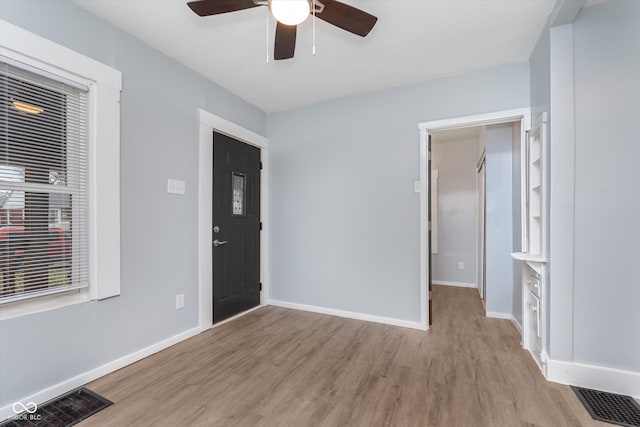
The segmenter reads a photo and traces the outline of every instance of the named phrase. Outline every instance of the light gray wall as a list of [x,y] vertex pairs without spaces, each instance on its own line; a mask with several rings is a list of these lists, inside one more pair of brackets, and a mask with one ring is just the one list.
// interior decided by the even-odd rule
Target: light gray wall
[[513,127],[511,123],[487,126],[485,135],[486,147],[486,287],[486,312],[512,314],[513,290],[513,261],[510,255],[513,246],[512,177],[512,141]]
[[553,360],[573,361],[573,330],[574,326],[573,305],[574,265],[574,236],[575,162],[574,158],[575,144],[573,53],[573,24],[564,24],[550,28],[550,73],[551,95],[550,108],[551,114],[550,123],[549,202],[549,243],[548,282],[543,288],[543,294],[548,296],[545,306],[549,308],[547,317],[549,321],[548,346],[549,354]]
[[543,30],[539,38],[529,59],[530,86],[532,117],[536,117],[544,111],[549,112],[550,102],[550,38],[548,24]]
[[575,214],[574,359],[580,362],[640,372],[640,269],[640,253],[637,246],[640,241],[640,148],[637,125],[640,114],[640,1],[616,1],[594,7],[583,9],[574,22],[574,69],[576,146],[575,157]]
[[[522,225],[521,220],[522,210],[521,199],[522,192],[521,183],[522,183],[521,176],[522,171],[521,162],[521,126],[520,122],[514,122],[512,128],[512,211],[512,233],[513,241],[512,252],[522,252]],[[512,313],[517,322],[522,326],[522,262],[512,258],[513,277]]]
[[[432,137],[432,169],[438,170],[438,253],[432,256],[433,269],[432,276],[434,281],[456,282],[474,284],[476,280],[476,233],[477,151],[478,143],[477,139],[448,140],[440,141],[438,133]],[[465,269],[459,271],[456,264],[462,260]]]
[[[4,405],[196,326],[198,322],[197,239],[198,108],[203,108],[261,134],[265,133],[266,114],[127,34],[65,1],[3,1],[0,8],[1,18],[116,68],[123,72],[123,89],[121,103],[121,296],[98,302],[85,303],[0,322],[0,406]],[[186,180],[186,195],[182,197],[166,194],[166,181],[168,177]],[[185,309],[175,311],[175,295],[185,293]]]
[[395,89],[344,98],[290,111],[270,114],[268,118],[268,136],[270,140],[271,180],[271,278],[273,299],[419,322],[420,293],[419,276],[419,216],[418,195],[413,193],[413,181],[419,178],[419,122],[529,106],[528,63],[507,65]]

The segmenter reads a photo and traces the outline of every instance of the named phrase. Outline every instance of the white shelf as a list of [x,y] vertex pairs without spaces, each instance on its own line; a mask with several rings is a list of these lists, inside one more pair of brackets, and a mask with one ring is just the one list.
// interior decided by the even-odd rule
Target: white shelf
[[538,173],[538,174],[533,175],[533,173],[530,177],[530,188],[533,190],[539,189],[541,185],[541,174]]
[[528,253],[517,252],[515,253],[511,253],[511,257],[514,259],[521,261],[529,262],[546,263],[547,259],[541,256],[528,254]]

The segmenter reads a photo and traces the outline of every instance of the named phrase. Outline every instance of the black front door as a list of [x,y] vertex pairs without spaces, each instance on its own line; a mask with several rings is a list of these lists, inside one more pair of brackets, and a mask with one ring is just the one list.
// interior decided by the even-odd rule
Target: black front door
[[212,232],[213,274],[213,323],[218,322],[260,304],[260,149],[241,142],[225,135],[214,132],[213,170],[213,228]]

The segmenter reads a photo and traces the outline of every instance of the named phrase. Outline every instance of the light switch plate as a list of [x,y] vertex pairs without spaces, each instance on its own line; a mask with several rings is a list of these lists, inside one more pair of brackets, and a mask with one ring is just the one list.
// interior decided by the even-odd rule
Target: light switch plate
[[185,195],[185,181],[173,179],[168,179],[167,186],[167,192],[173,194]]
[[420,193],[421,189],[421,182],[419,181],[415,181],[413,182],[414,188],[414,193]]
[[176,295],[176,309],[180,309],[184,308],[184,294],[180,294]]

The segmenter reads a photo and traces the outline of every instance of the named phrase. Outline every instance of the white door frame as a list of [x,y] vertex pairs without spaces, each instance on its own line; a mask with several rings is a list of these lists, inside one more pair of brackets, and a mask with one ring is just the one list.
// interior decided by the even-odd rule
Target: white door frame
[[212,254],[211,229],[213,218],[212,204],[213,180],[213,131],[219,132],[256,147],[260,148],[262,165],[261,184],[261,221],[263,225],[260,242],[260,276],[262,285],[261,300],[261,305],[268,305],[269,295],[268,246],[269,232],[268,209],[268,180],[269,174],[268,151],[268,139],[243,127],[199,108],[199,148],[198,207],[198,272],[199,294],[199,325],[201,330],[209,329],[213,324],[212,289]]
[[[418,127],[420,135],[420,199],[419,203],[420,237],[420,323],[428,329],[428,274],[430,267],[428,249],[428,226],[427,222],[428,200],[427,192],[429,181],[427,166],[428,138],[430,132],[457,129],[477,126],[488,125],[519,121],[521,122],[521,146],[524,147],[526,131],[530,128],[531,120],[530,107],[483,114],[459,117],[418,123]],[[521,162],[522,171],[525,167]],[[522,194],[525,194],[525,189],[522,189]],[[520,203],[525,203],[523,198]]]
[[[486,147],[478,163],[476,174],[476,206],[478,209],[476,213],[476,285],[486,313],[486,284],[484,279],[485,273],[485,253],[484,249],[486,244],[485,228],[486,218]],[[482,189],[479,187],[482,181]],[[482,169],[483,175],[479,174]],[[482,214],[482,221],[479,220]]]

